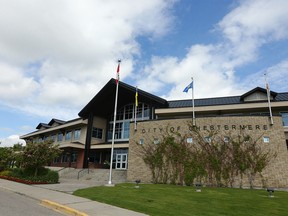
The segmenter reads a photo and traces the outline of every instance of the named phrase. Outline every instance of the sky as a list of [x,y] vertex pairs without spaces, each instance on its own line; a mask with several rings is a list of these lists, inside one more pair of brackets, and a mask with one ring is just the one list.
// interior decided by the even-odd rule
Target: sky
[[276,92],[288,92],[288,0],[145,0],[140,1],[130,0],[20,0],[0,0],[0,147],[20,142],[19,136],[33,131],[40,122],[47,123],[53,118],[64,120],[70,120],[78,117],[79,112],[98,92],[110,79],[116,77],[117,60],[121,58],[120,80],[128,84],[169,100],[187,99],[192,96],[182,91],[194,77],[194,98],[203,98],[241,95],[257,86],[265,87],[265,73],[271,89]]

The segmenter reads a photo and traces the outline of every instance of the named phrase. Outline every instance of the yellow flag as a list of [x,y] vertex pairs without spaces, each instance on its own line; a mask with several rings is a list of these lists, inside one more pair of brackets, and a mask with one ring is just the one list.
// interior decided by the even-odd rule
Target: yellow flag
[[138,106],[138,92],[136,87],[135,100],[135,104],[137,108]]

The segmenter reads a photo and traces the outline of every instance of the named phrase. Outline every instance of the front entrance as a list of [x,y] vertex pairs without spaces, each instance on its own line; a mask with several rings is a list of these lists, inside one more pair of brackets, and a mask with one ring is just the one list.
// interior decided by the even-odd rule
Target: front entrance
[[122,169],[120,170],[127,169],[127,157],[128,159],[127,155],[129,154],[125,153],[119,153],[121,154],[116,154],[116,169]]

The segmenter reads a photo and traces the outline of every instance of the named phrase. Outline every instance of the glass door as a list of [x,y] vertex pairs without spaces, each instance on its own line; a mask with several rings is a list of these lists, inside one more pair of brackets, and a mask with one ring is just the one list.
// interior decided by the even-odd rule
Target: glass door
[[116,157],[116,169],[120,169],[124,170],[122,169],[127,169],[127,160],[128,156],[127,158],[128,154],[127,153],[123,153],[121,154],[117,154]]

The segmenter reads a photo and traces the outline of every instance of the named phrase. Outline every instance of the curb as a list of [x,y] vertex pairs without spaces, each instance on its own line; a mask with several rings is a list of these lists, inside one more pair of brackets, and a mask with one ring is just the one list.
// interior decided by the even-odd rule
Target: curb
[[72,208],[62,205],[58,203],[47,200],[41,200],[41,205],[42,205],[49,208],[55,209],[66,214],[74,216],[87,216],[89,215],[83,212],[81,212]]

